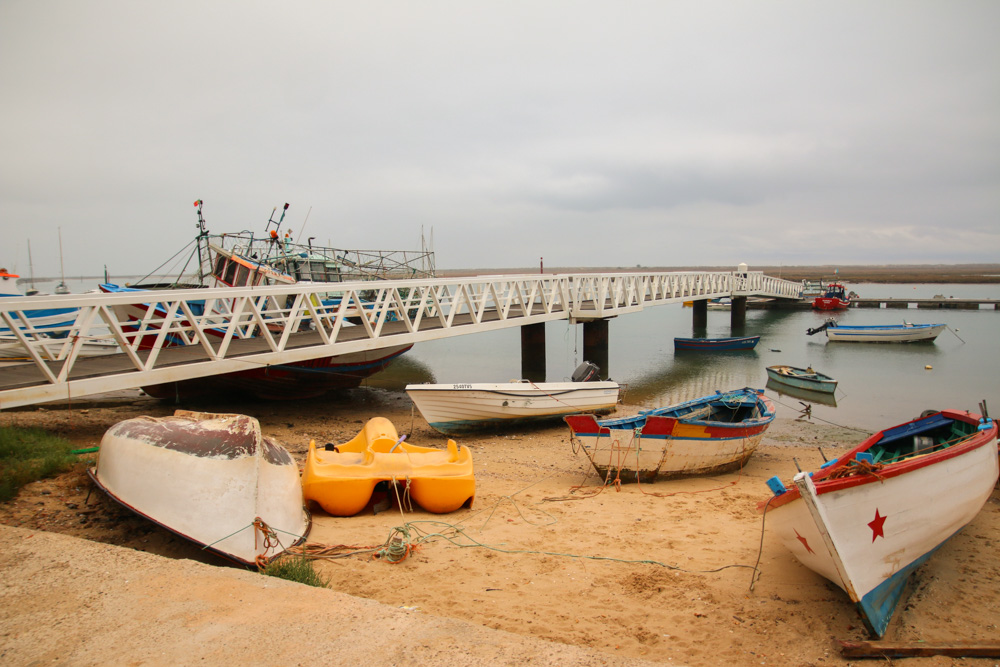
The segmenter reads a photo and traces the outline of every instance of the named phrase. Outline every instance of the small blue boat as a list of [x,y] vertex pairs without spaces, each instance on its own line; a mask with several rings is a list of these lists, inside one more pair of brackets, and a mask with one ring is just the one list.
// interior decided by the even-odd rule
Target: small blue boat
[[674,343],[675,350],[721,351],[748,350],[753,350],[761,338],[757,336],[718,338],[686,338],[674,337]]

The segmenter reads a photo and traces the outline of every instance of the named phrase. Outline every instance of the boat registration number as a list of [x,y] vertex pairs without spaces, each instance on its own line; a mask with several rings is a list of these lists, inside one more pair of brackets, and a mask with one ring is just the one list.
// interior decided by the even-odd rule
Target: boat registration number
[[452,389],[471,389],[473,385],[469,384],[454,384]]

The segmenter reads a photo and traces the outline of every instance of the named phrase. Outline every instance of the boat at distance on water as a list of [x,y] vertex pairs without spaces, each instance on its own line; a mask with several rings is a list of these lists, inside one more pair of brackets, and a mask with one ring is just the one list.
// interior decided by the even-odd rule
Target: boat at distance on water
[[846,309],[850,306],[851,296],[847,291],[844,285],[837,283],[831,283],[825,287],[823,294],[815,297],[812,304],[812,309],[823,310],[841,310]]
[[[275,208],[261,236],[249,232],[215,235],[209,233],[202,212],[203,202],[199,199],[196,203],[199,231],[185,267],[192,263],[198,267],[198,276],[168,275],[126,286],[106,282],[99,287],[105,293],[116,293],[162,289],[240,287],[264,285],[288,285],[304,282],[334,283],[393,278],[434,276],[433,252],[427,251],[354,251],[295,243],[288,232],[281,236],[281,226],[289,207],[286,203],[279,219],[274,220]],[[319,396],[333,389],[357,387],[364,379],[383,369],[413,345],[399,345],[374,350],[248,369],[241,371],[143,387],[148,395],[165,399],[187,398],[230,392],[249,394],[266,399],[297,399]],[[167,316],[166,307],[151,296],[150,301],[112,306],[121,321],[135,323],[122,329],[127,335],[138,340],[138,349],[151,349],[160,334],[157,324]],[[207,328],[207,335],[220,340],[225,338],[232,315],[232,300],[213,299],[211,312],[206,314],[203,303],[189,302],[196,317],[208,316],[219,323],[218,328]],[[331,291],[318,307],[337,310],[342,294],[331,284]],[[198,344],[195,340],[170,332],[164,341],[167,346]],[[235,336],[241,338],[256,338],[255,326],[238,327]],[[364,316],[364,303],[342,311],[353,316]],[[304,321],[298,325],[303,332],[311,323]]]
[[389,502],[398,492],[398,500],[404,505],[409,497],[426,511],[434,513],[450,513],[464,506],[471,507],[475,494],[474,469],[470,450],[449,439],[445,449],[418,446],[405,442],[406,436],[400,437],[389,419],[376,417],[369,420],[355,438],[340,445],[328,444],[322,449],[317,449],[315,441],[310,442],[302,478],[303,495],[306,500],[315,502],[332,516],[353,516],[365,508],[372,499],[378,485],[384,483]]
[[814,370],[810,366],[804,369],[786,365],[774,365],[766,368],[768,378],[777,382],[801,389],[822,393],[835,393],[837,386],[837,380],[829,376]]
[[619,401],[620,386],[617,382],[599,380],[599,367],[586,361],[578,367],[569,382],[533,382],[522,380],[505,383],[415,384],[406,385],[405,390],[423,417],[433,429],[446,434],[471,432],[556,419],[571,414],[584,412],[606,414],[614,411]]
[[690,338],[674,337],[674,344],[675,350],[712,351],[753,350],[759,342],[760,336],[753,336],[718,338]]
[[767,482],[774,495],[760,506],[771,530],[800,563],[842,588],[856,605],[870,634],[882,638],[900,599],[907,578],[950,538],[973,520],[990,497],[998,478],[997,425],[991,420],[966,411],[943,410],[876,433],[840,457],[824,464],[818,471],[797,473],[788,488],[776,477]]
[[106,432],[100,444],[97,466],[87,471],[97,486],[119,504],[220,556],[246,566],[260,566],[307,538],[312,521],[305,507],[298,467],[291,455],[279,442],[262,434],[258,420],[245,415],[191,412],[180,410],[167,417],[138,417],[117,423]]
[[598,420],[592,415],[570,415],[564,418],[571,431],[571,442],[586,456],[605,483],[646,482],[685,475],[713,473],[737,468],[743,465],[755,451],[775,416],[775,404],[760,389],[745,388],[714,394],[671,406],[644,411],[635,416],[603,420]]
[[948,326],[944,323],[930,324],[914,324],[906,322],[898,325],[862,325],[852,326],[839,324],[834,320],[829,320],[821,326],[807,330],[807,335],[813,335],[822,331],[826,332],[827,339],[832,342],[860,342],[895,343],[931,342]]

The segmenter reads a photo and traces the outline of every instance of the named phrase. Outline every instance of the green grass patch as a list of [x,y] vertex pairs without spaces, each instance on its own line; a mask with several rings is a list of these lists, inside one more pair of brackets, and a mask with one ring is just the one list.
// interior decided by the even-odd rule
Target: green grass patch
[[330,583],[329,578],[316,572],[313,562],[302,557],[288,556],[283,555],[273,560],[262,570],[262,574],[300,583],[311,586],[328,588]]
[[39,428],[0,427],[0,502],[5,502],[13,498],[24,485],[71,469],[78,460],[77,456],[71,453],[74,448],[73,444],[63,438],[54,436]]

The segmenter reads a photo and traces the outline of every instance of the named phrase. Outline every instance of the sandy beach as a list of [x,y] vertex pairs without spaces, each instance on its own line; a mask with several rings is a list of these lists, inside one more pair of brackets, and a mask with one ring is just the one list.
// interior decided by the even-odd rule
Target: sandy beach
[[[337,519],[314,507],[310,543],[377,547],[399,528],[421,541],[413,555],[397,565],[359,555],[316,563],[331,580],[330,592],[285,582],[228,566],[173,535],[120,509],[91,487],[83,464],[69,474],[28,485],[15,500],[0,506],[2,593],[0,656],[5,664],[221,664],[238,659],[255,664],[357,663],[410,664],[546,664],[797,665],[846,664],[834,641],[869,638],[846,593],[802,566],[769,535],[756,506],[770,495],[764,480],[821,465],[823,453],[832,457],[865,437],[861,431],[795,419],[796,414],[779,406],[779,416],[744,469],[726,474],[602,489],[583,454],[574,454],[564,425],[457,439],[472,449],[478,487],[473,507],[442,516],[398,509]],[[140,415],[163,416],[181,408],[251,414],[302,463],[309,441],[342,443],[354,436],[371,416],[386,416],[415,444],[443,447],[447,438],[429,428],[404,394],[363,388],[306,402],[172,405],[127,392],[116,398],[0,413],[1,425],[40,426],[85,447],[96,446],[111,424]],[[890,641],[995,642],[1000,618],[1000,569],[994,550],[1000,537],[1000,493],[995,492],[979,516],[919,570],[885,637]],[[908,659],[907,665],[946,665],[951,658]],[[633,414],[637,408],[624,405],[617,414]],[[962,664],[996,664],[983,658]]]

